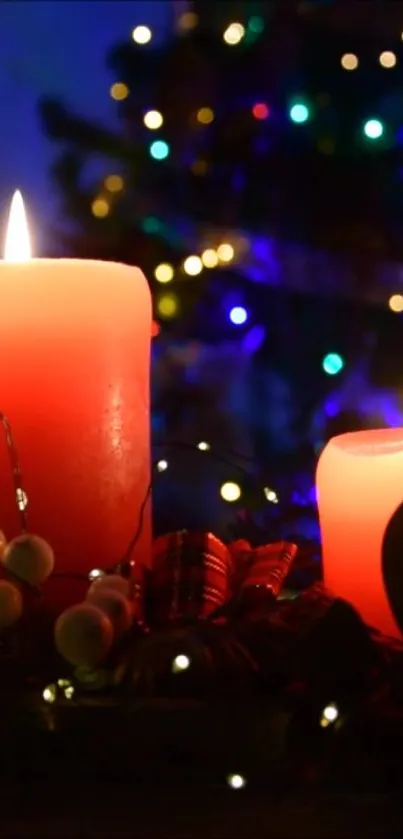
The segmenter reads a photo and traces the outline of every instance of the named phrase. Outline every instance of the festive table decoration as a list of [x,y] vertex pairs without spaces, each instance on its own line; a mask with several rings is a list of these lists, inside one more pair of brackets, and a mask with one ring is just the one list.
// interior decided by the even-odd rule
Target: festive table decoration
[[[56,571],[43,592],[56,613],[78,599],[94,557],[105,567],[116,564],[125,553],[150,480],[149,358],[152,326],[150,291],[139,268],[103,262],[57,259],[31,259],[29,238],[21,195],[17,192],[12,203],[4,261],[0,262],[0,387],[2,408],[10,422],[23,468],[23,484],[15,488],[20,511],[29,513],[29,526],[51,545],[56,557]],[[15,509],[7,446],[0,444],[0,520],[9,540],[18,534],[22,523]],[[146,504],[142,531],[131,559],[149,566],[151,558],[150,505]]]
[[351,602],[359,611],[367,623],[390,635],[401,638],[403,627],[403,518],[402,508],[403,429],[388,428],[343,434],[330,440],[321,454],[317,469],[317,486],[322,545],[324,579],[327,586],[339,596]]

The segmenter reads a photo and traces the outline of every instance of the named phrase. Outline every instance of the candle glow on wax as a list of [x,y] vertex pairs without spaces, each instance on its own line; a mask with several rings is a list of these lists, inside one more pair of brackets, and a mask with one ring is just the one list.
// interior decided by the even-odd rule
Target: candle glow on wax
[[10,209],[8,225],[4,253],[4,259],[8,262],[21,262],[31,260],[31,246],[28,225],[22,195],[18,189],[13,196]]
[[[76,259],[41,259],[32,257],[29,232],[21,192],[16,192],[12,200],[3,258],[0,262],[0,410],[10,427],[22,481],[16,490],[14,465],[10,463],[10,446],[6,439],[0,442],[0,521],[9,541],[21,534],[22,519],[18,512],[27,510],[28,529],[50,544],[55,556],[55,571],[44,584],[43,593],[47,608],[54,617],[84,596],[92,569],[114,567],[127,555],[145,498],[149,498],[150,470],[150,421],[149,370],[152,329],[151,297],[146,279],[139,268],[118,263]],[[129,556],[133,577],[141,579],[141,567],[151,563],[151,503],[147,503],[140,534]]]

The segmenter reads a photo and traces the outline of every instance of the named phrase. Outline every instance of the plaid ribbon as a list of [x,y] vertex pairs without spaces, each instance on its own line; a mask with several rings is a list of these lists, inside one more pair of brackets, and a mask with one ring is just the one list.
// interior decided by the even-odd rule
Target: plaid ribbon
[[162,625],[167,623],[205,619],[228,599],[230,574],[232,565],[229,550],[217,537],[210,533],[190,533],[186,531],[180,531],[159,537],[154,543],[153,567],[151,585],[151,609],[153,622]]
[[274,597],[278,596],[298,549],[295,544],[284,541],[278,542],[255,548],[250,547],[248,552],[246,543],[233,543],[230,549],[235,561],[238,565],[238,585],[241,591],[252,588],[263,588],[271,591]]

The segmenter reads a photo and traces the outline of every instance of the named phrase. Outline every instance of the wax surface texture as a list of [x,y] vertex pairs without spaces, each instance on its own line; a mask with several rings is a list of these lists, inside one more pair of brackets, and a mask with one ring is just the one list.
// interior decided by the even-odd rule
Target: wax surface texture
[[[0,263],[0,409],[9,419],[20,459],[24,486],[29,499],[28,528],[49,541],[56,554],[56,572],[83,572],[117,563],[124,553],[137,525],[140,509],[150,478],[150,446],[149,375],[151,328],[151,301],[147,283],[140,269],[118,264],[76,260],[34,260],[18,263]],[[0,442],[0,525],[9,539],[19,532],[19,521],[14,499],[12,477],[4,435]],[[150,511],[148,506],[134,559],[148,565],[151,557]],[[69,585],[66,577],[65,592]]]
[[[367,623],[390,635],[402,637],[386,590],[383,572],[383,549],[385,536],[392,518],[403,501],[403,429],[379,429],[344,434],[330,440],[321,454],[317,469],[317,490],[323,557],[324,582],[337,595],[350,601],[357,609]],[[400,552],[403,579],[403,543]]]

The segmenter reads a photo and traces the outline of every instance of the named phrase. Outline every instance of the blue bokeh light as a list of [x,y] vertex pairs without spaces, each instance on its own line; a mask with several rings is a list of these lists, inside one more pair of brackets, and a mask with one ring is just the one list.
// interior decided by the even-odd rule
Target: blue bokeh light
[[164,141],[160,140],[155,140],[150,146],[150,153],[153,158],[157,160],[162,160],[168,157],[169,153],[169,148],[168,144]]
[[374,140],[378,139],[383,136],[384,131],[384,127],[382,123],[379,119],[370,119],[365,122],[363,129],[365,136],[369,139]]
[[305,123],[309,118],[309,110],[306,104],[302,102],[296,102],[290,109],[289,116],[293,123],[300,124]]
[[322,365],[324,372],[328,375],[336,375],[342,370],[344,366],[344,362],[341,356],[337,353],[328,353],[323,360]]
[[247,320],[248,316],[247,312],[245,308],[240,306],[237,306],[232,308],[229,314],[229,318],[234,325],[240,325],[244,324]]

